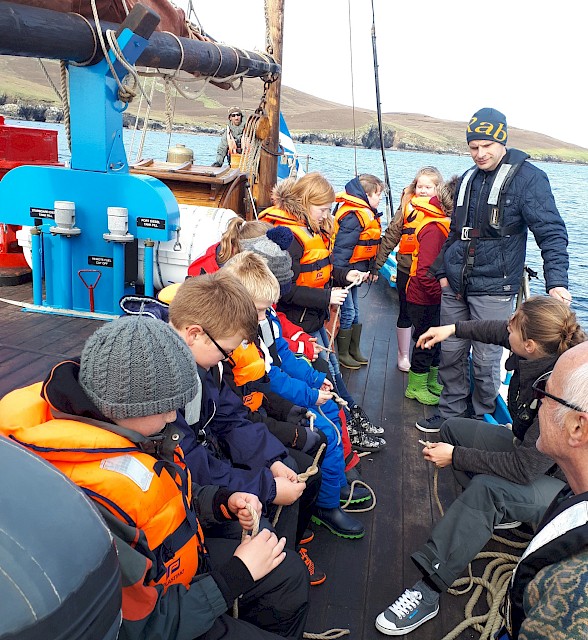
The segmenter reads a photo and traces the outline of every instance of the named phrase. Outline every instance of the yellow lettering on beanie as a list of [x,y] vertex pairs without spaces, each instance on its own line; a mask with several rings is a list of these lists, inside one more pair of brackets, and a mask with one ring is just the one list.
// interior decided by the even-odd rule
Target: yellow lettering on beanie
[[507,138],[507,133],[505,129],[504,123],[499,123],[493,135],[493,136],[497,142],[505,142]]
[[506,124],[501,122],[496,124],[491,122],[483,121],[478,123],[478,119],[474,116],[471,119],[468,125],[467,132],[469,134],[480,134],[487,138],[491,138],[498,142],[503,143],[506,141],[507,137]]

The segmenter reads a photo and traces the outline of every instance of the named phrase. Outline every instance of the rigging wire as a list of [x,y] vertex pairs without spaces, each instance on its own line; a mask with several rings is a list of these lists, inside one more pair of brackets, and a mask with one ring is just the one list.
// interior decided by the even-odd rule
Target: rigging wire
[[374,1],[375,0],[371,0],[372,14],[372,25],[371,30],[374,70],[374,75],[376,95],[377,116],[383,167],[384,171],[384,179],[386,187],[387,199],[387,222],[391,221],[391,212],[393,208],[390,183],[384,145],[383,126],[382,122],[381,103],[379,79],[378,69],[376,37]]
[[351,18],[351,0],[348,0],[348,24],[349,40],[350,62],[351,91],[352,101],[353,134],[354,161],[355,175],[356,177],[358,175],[357,162],[357,146],[356,129],[355,110],[354,87],[353,57],[352,35]]

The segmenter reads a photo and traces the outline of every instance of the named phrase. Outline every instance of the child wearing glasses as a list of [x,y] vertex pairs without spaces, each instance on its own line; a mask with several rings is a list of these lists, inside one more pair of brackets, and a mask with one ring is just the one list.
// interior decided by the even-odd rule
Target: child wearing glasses
[[508,391],[508,405],[513,425],[492,425],[476,419],[454,418],[446,420],[440,430],[440,443],[427,443],[422,456],[439,468],[450,467],[456,479],[465,488],[435,527],[428,541],[410,557],[424,576],[411,588],[407,589],[376,619],[376,627],[386,635],[405,635],[439,613],[439,595],[448,589],[490,539],[495,529],[513,528],[524,522],[536,527],[547,507],[563,485],[563,475],[551,459],[537,450],[535,445],[539,436],[538,411],[539,402],[534,386],[536,380],[551,370],[562,353],[586,340],[586,335],[578,323],[574,312],[565,304],[551,297],[535,296],[525,301],[509,320],[471,320],[429,329],[417,340],[417,345],[426,349],[455,334],[459,337],[503,346],[511,351],[505,367],[513,373]]

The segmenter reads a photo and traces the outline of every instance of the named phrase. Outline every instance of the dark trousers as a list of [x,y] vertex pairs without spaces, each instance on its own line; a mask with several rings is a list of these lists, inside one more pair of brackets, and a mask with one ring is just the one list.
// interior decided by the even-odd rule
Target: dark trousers
[[[314,475],[310,476],[306,481],[306,488],[298,501],[298,517],[297,521],[295,543],[297,544],[303,536],[304,532],[308,525],[320,490],[321,485],[322,475],[319,467],[318,472]],[[289,453],[296,462],[299,473],[304,472],[312,465],[313,459],[310,455],[294,449],[289,449]]]
[[[413,334],[413,340],[416,342],[420,336],[432,326],[439,326],[440,322],[440,305],[420,305],[407,302],[409,316],[414,327]],[[415,373],[420,374],[428,372],[431,366],[438,367],[440,360],[441,347],[438,343],[431,349],[425,349],[416,347],[416,343],[412,351],[411,364],[411,370]]]
[[[491,538],[495,526],[503,521],[519,521],[537,525],[550,503],[563,486],[563,482],[543,474],[527,485],[518,484],[497,476],[478,474],[471,476],[463,472],[453,471],[456,478],[465,489],[450,506],[434,528],[428,542],[410,557],[424,575],[441,591],[446,591]],[[512,432],[506,427],[489,424],[478,420],[459,418],[450,418],[441,427],[441,440],[457,446],[473,447],[488,451],[512,451],[514,447]]]
[[[257,581],[253,587],[239,598],[239,619],[234,619],[227,614],[221,615],[206,634],[198,637],[202,640],[277,640],[282,637],[297,640],[302,638],[308,612],[309,585],[308,570],[296,552],[287,551],[285,560],[265,577]],[[212,569],[228,562],[238,545],[236,541],[217,538],[206,538],[205,543],[209,552]]]
[[409,274],[397,268],[396,287],[399,300],[399,312],[396,325],[399,328],[409,328],[411,325],[411,320],[408,312],[406,296],[406,289],[409,278]]

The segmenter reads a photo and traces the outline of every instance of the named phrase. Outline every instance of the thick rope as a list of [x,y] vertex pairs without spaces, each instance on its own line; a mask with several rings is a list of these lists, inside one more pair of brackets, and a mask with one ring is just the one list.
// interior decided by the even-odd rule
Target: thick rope
[[[242,533],[241,540],[244,541],[247,536],[255,537],[259,531],[259,524],[260,522],[259,517],[255,509],[248,503],[246,503],[246,508],[249,512],[253,519],[253,527],[250,534],[244,529]],[[233,616],[236,620],[238,617],[238,598],[235,598],[233,605]]]
[[[368,484],[361,480],[353,480],[350,486],[350,494],[348,499],[343,503],[339,506],[345,511],[355,513],[366,512],[370,511],[374,509],[376,505],[376,496],[374,490]],[[346,509],[352,503],[353,491],[356,486],[363,486],[370,492],[372,499],[371,505],[369,507],[353,509]]]
[[329,630],[322,633],[316,633],[304,632],[303,638],[307,639],[316,640],[334,640],[345,636],[351,633],[349,629],[339,629],[335,628]]
[[[322,633],[304,633],[304,638],[319,640],[334,640],[349,634],[351,632],[347,629],[331,629]],[[253,507],[247,503],[246,506],[254,521],[253,528],[250,534],[244,529],[242,533],[242,541],[249,535],[254,538],[259,532],[259,516]],[[305,481],[309,477],[317,473],[318,469],[317,462],[325,446],[323,443],[318,451],[313,463],[306,471],[298,475],[299,481]],[[238,598],[236,598],[233,604],[233,618],[238,619]]]
[[[475,590],[465,606],[464,620],[441,639],[444,640],[454,640],[466,629],[471,627],[480,634],[480,640],[490,640],[501,627],[503,623],[500,607],[506,594],[511,576],[521,556],[498,552],[483,552],[478,553],[472,562],[477,560],[492,559],[487,565],[481,577],[473,576],[472,569],[472,563],[468,564],[469,577],[457,579],[447,593],[454,595],[462,595],[469,592],[476,585]],[[516,535],[527,540],[523,542],[518,542],[496,535],[492,535],[492,539],[512,548],[521,550],[527,547],[528,543],[532,536],[513,530]],[[474,616],[473,611],[484,590],[486,590],[486,599],[489,609],[487,613]],[[445,514],[438,494],[438,478],[439,470],[437,466],[434,471],[433,484],[434,497],[441,516]],[[430,446],[431,442],[419,440],[426,447]],[[466,586],[465,590],[459,591],[456,587]]]
[[[341,309],[341,305],[337,305],[337,307],[333,324],[333,331],[329,332],[327,328],[327,333],[329,336],[329,350],[334,351],[334,343],[336,336],[335,327],[340,314]],[[348,292],[352,287],[362,285],[363,279],[359,276],[356,280],[345,287]]]
[[256,113],[248,116],[243,132],[241,141],[242,151],[239,167],[240,171],[247,174],[249,183],[254,184],[257,179],[261,154],[262,142],[256,135],[256,130],[262,116]]
[[[318,472],[319,468],[318,465],[318,461],[326,446],[323,442],[320,446],[314,458],[313,463],[309,466],[305,472],[299,473],[297,477],[299,482],[306,482],[307,479]],[[272,522],[272,526],[276,526],[282,511],[283,505],[279,505],[274,518]]]

